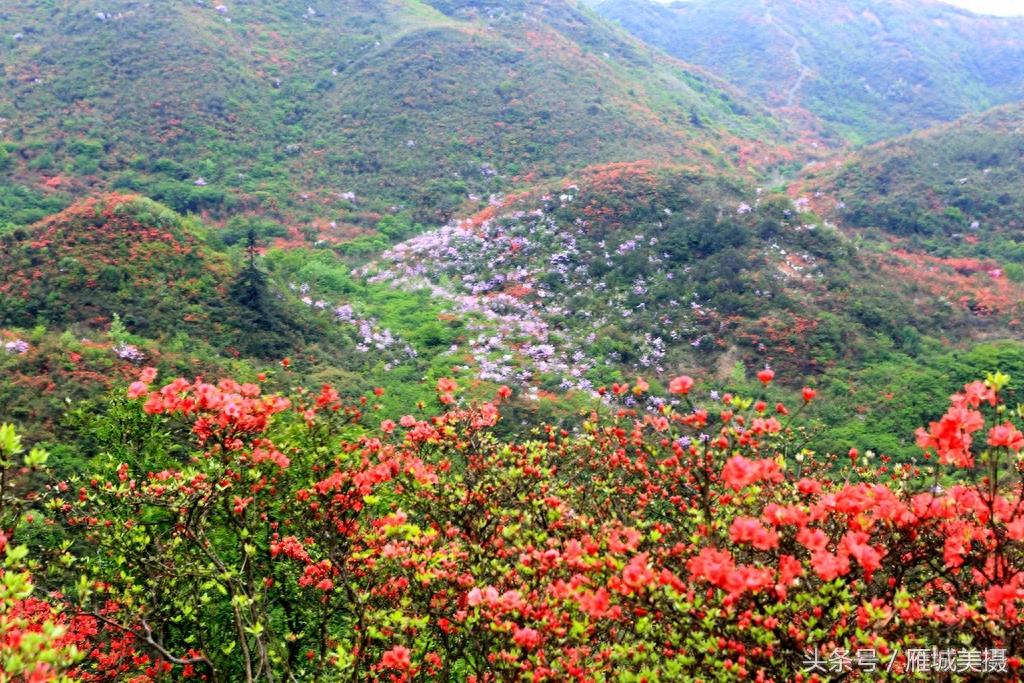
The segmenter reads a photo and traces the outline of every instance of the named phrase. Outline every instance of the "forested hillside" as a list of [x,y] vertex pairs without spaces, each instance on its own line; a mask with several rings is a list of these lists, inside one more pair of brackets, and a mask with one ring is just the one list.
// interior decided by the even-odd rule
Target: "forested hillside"
[[573,3],[560,0],[515,5],[391,0],[381,3],[349,0],[312,7],[304,1],[219,4],[179,0],[158,3],[33,0],[0,10],[5,86],[0,94],[5,148],[3,169],[10,183],[0,201],[0,222],[28,222],[97,187],[140,192],[182,212],[208,212],[220,217],[248,211],[280,219],[315,222],[334,239],[373,225],[396,204],[424,220],[445,221],[455,209],[521,183],[523,177],[560,177],[571,169],[597,162],[686,158],[721,170],[738,162],[768,165],[788,156],[779,146],[797,137],[733,88],[705,73],[655,53]]
[[1024,19],[981,16],[933,0],[817,0],[813,2],[774,0],[695,0],[660,3],[650,0],[602,0],[593,2],[597,11],[646,41],[686,61],[711,69],[770,106],[782,108],[799,117],[802,109],[821,121],[828,136],[856,141],[872,141],[947,121],[1000,104],[1024,99]]

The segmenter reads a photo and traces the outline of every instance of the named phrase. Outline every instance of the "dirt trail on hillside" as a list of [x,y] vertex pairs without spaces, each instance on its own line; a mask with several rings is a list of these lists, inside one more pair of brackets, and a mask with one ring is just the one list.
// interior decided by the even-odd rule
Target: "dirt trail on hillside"
[[800,43],[798,38],[782,25],[775,22],[768,0],[762,0],[765,21],[768,25],[776,27],[781,33],[792,41],[790,52],[799,72],[798,78],[788,91],[785,107],[793,107],[804,82],[811,74],[812,70],[804,64],[799,51]]

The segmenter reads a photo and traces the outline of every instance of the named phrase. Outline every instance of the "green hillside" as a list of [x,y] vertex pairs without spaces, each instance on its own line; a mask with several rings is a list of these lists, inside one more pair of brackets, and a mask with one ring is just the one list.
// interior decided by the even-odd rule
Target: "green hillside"
[[297,296],[242,262],[237,248],[231,254],[212,248],[207,229],[193,218],[184,218],[159,203],[134,195],[109,194],[76,202],[71,207],[40,222],[0,236],[3,257],[0,261],[0,327],[30,329],[36,326],[88,336],[114,334],[113,343],[124,348],[123,359],[140,363],[148,353],[131,351],[143,346],[191,353],[207,360],[215,357],[275,360],[316,347],[325,347],[321,353],[336,353],[347,345],[344,336],[334,334],[331,326],[304,311]]
[[[1014,335],[1024,287],[1007,281],[994,288],[979,259],[976,278],[890,253],[874,242],[854,241],[803,206],[723,176],[649,164],[615,164],[588,169],[566,180],[508,200],[467,219],[398,244],[359,273],[372,282],[386,282],[405,291],[426,290],[457,314],[471,316],[466,328],[478,331],[452,346],[448,355],[465,362],[468,375],[529,386],[535,391],[587,390],[637,374],[663,378],[679,371],[721,379],[748,376],[767,363],[796,378],[837,368],[861,368],[893,353],[914,357],[936,347],[941,336],[966,344],[985,335],[1008,338]],[[984,310],[960,300],[983,295]]]
[[819,210],[852,229],[876,228],[938,256],[984,256],[1005,262],[1007,273],[1018,280],[1024,279],[1020,264],[1024,263],[1024,198],[1019,190],[1024,179],[1024,108],[1015,104],[867,148],[836,167],[822,166],[805,173],[806,191]]
[[841,162],[811,166],[790,189],[792,195],[889,259],[896,268],[897,281],[905,281],[907,269],[922,269],[927,275],[917,278],[918,285],[959,300],[980,311],[1000,310],[1015,313],[1019,325],[1023,300],[1018,289],[1024,281],[1024,235],[1020,215],[1024,209],[1019,190],[1024,178],[1024,108],[1014,104],[908,136],[869,147]]
[[688,158],[719,169],[735,163],[766,165],[787,157],[784,128],[722,81],[653,52],[587,10],[565,0],[497,5],[406,0],[334,2],[315,7],[304,1],[225,4],[174,0],[158,3],[33,0],[0,10],[4,88],[0,90],[5,188],[0,199],[0,225],[30,222],[99,187],[143,193],[181,212],[208,212],[216,217],[250,211],[298,225],[321,221],[329,238],[377,225],[381,212],[404,206],[423,220],[446,219],[459,206],[519,184],[524,177],[558,177],[584,164],[607,161]]
[[[678,372],[742,387],[766,364],[796,384],[814,376],[836,396],[853,398],[853,388],[881,372],[894,383],[921,363],[939,373],[956,361],[947,352],[986,339],[1013,339],[1023,312],[1024,285],[990,275],[996,263],[980,257],[945,260],[905,245],[890,246],[883,235],[859,230],[853,239],[809,211],[810,202],[770,194],[732,177],[692,168],[643,162],[599,165],[498,201],[474,215],[399,243],[362,267],[327,245],[315,249],[273,248],[257,258],[257,296],[251,295],[243,243],[228,248],[205,227],[150,200],[110,194],[83,202],[28,228],[17,228],[3,237],[0,337],[12,345],[3,364],[16,380],[0,393],[0,408],[49,428],[63,399],[88,397],[109,385],[111,376],[130,376],[140,363],[157,363],[176,372],[249,373],[276,367],[283,357],[311,383],[330,382],[348,387],[387,386],[386,404],[399,410],[427,398],[435,378],[455,375],[484,395],[505,383],[525,397],[523,419],[562,415],[595,399],[597,388],[640,375],[661,383]],[[922,396],[919,411],[891,418],[908,425],[933,404]],[[574,395],[564,406],[549,400]]]
[[136,195],[104,194],[83,200],[33,225],[15,228],[0,237],[0,373],[8,380],[0,384],[0,413],[25,423],[34,439],[53,434],[70,401],[93,397],[148,364],[168,372],[215,376],[226,374],[254,377],[258,372],[284,373],[285,383],[294,371],[312,386],[328,382],[359,391],[375,386],[391,386],[385,402],[390,407],[413,405],[433,393],[422,384],[423,376],[443,376],[451,371],[451,360],[440,353],[465,333],[465,321],[451,316],[428,292],[401,292],[386,285],[361,282],[350,276],[351,267],[332,250],[268,249],[257,240],[251,266],[246,241],[229,247],[196,217],[183,217],[165,206]]
[[684,60],[708,68],[773,107],[798,108],[809,111],[825,123],[825,131],[851,141],[876,140],[947,121],[1006,102],[1024,99],[1024,19],[978,16],[938,1],[918,0],[781,2],[777,0],[686,0],[663,5],[650,0],[603,0],[594,3],[598,12],[615,21],[644,40]]
[[1,238],[4,257],[0,264],[3,298],[0,304],[0,323],[28,326],[38,320],[56,323],[108,321],[115,312],[121,314],[132,327],[143,333],[170,333],[174,328],[194,323],[205,329],[217,315],[218,299],[225,299],[230,265],[205,247],[197,234],[198,226],[184,221],[178,215],[151,201],[128,195],[111,195],[82,202],[29,228],[15,230]]

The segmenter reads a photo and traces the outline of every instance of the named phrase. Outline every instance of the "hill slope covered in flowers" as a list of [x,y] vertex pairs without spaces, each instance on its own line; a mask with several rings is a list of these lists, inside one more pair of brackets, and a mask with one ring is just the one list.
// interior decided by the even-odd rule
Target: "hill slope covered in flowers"
[[[368,280],[408,291],[425,289],[457,315],[475,315],[478,334],[451,346],[452,358],[466,359],[469,374],[542,392],[587,391],[639,372],[661,378],[680,369],[724,381],[769,365],[794,375],[826,373],[835,368],[862,368],[885,358],[881,349],[921,361],[940,337],[955,339],[961,349],[983,338],[1012,339],[1017,329],[1024,286],[984,273],[976,280],[907,259],[900,277],[879,281],[876,273],[892,271],[893,256],[849,236],[811,212],[806,199],[794,201],[725,177],[647,163],[592,167],[562,182],[504,200],[471,217],[401,243],[356,273]],[[972,305],[974,296],[983,297],[988,306]]]
[[[581,417],[571,429],[545,428],[508,440],[495,436],[508,388],[482,404],[464,402],[458,382],[444,377],[435,386],[442,410],[385,417],[373,407],[380,390],[349,405],[331,387],[282,397],[257,384],[176,379],[161,386],[150,368],[86,424],[92,458],[83,474],[55,482],[47,477],[45,450],[25,448],[13,426],[0,427],[0,465],[10,478],[0,510],[0,548],[6,555],[0,599],[0,669],[36,681],[165,680],[574,681],[825,680],[836,674],[866,680],[877,670],[894,680],[933,680],[916,652],[942,650],[973,680],[1019,680],[1024,589],[1024,493],[1021,487],[1022,413],[1014,380],[997,372],[954,393],[947,413],[918,431],[919,460],[904,466],[875,461],[852,450],[842,472],[803,447],[802,414],[815,411],[820,398],[808,387],[790,408],[728,393],[709,403],[692,398],[693,379],[677,376],[655,411],[619,405]],[[650,388],[641,380],[615,394],[643,397]],[[775,374],[764,370],[757,379],[768,388]]]
[[[389,408],[424,400],[424,384],[443,376],[458,376],[485,393],[507,383],[524,398],[516,404],[516,420],[556,419],[601,397],[597,391],[641,374],[662,385],[676,371],[742,391],[762,366],[819,381],[839,408],[823,422],[832,429],[859,413],[864,424],[846,437],[903,458],[910,453],[912,426],[935,410],[942,398],[920,372],[961,375],[957,352],[969,352],[984,369],[1017,369],[1020,348],[1011,341],[987,351],[978,342],[1013,339],[1022,287],[1009,279],[973,278],[871,248],[808,211],[809,202],[772,194],[721,174],[645,162],[591,167],[563,181],[495,200],[485,211],[402,242],[359,269],[328,249],[257,249],[255,265],[263,281],[256,306],[238,285],[249,268],[247,257],[198,223],[138,197],[113,195],[86,202],[5,238],[4,345],[0,366],[13,378],[0,389],[0,407],[32,428],[32,437],[53,437],[68,401],[95,395],[145,362],[169,372],[230,373],[250,379],[285,358],[314,383],[387,385]],[[859,388],[879,397],[898,391],[914,409],[865,420],[872,405]],[[901,266],[899,278],[880,280],[874,274]]]
[[3,299],[0,305],[0,322],[26,326],[40,320],[62,323],[93,320],[108,321],[115,312],[125,317],[134,329],[144,334],[164,333],[185,322],[209,322],[209,317],[224,292],[216,289],[228,280],[228,263],[205,245],[195,223],[187,224],[180,216],[151,201],[135,196],[114,194],[82,202],[27,229],[20,229],[3,236],[4,258],[0,265]]
[[879,229],[884,236],[901,240],[906,246],[938,256],[998,258],[999,268],[1017,281],[1024,280],[1024,251],[1021,246],[1021,197],[1017,189],[1024,174],[1024,106],[1011,105],[869,147],[837,164],[816,165],[804,173],[805,186],[800,188],[814,209],[853,230]]
[[[619,31],[575,0],[386,0],[152,3],[33,0],[0,8],[0,336],[0,682],[286,682],[725,681],[932,680],[921,657],[943,661],[968,680],[1020,680],[1024,561],[1022,277],[1019,236],[1020,108],[1012,106],[795,171],[823,151],[814,118],[792,106],[803,133],[711,74],[678,62]],[[805,77],[811,104],[839,113],[831,133],[881,135],[895,129],[850,93],[837,108]],[[909,112],[949,90],[945,72],[920,88],[885,90]],[[959,84],[940,116],[1009,95]],[[983,81],[1006,66],[979,62]],[[999,43],[1015,61],[1015,36]]]

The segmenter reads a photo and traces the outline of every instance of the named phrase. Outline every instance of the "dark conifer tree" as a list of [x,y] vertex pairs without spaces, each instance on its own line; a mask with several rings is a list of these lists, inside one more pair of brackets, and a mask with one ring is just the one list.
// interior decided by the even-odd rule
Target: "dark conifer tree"
[[230,296],[238,308],[236,327],[240,333],[236,346],[246,354],[262,357],[278,357],[289,353],[294,339],[299,335],[295,325],[288,318],[275,300],[267,275],[258,266],[257,260],[259,243],[257,232],[251,227],[247,235],[245,264],[231,285]]
[[231,292],[234,300],[239,303],[262,316],[267,316],[269,312],[269,306],[268,287],[266,275],[257,267],[256,260],[258,245],[258,239],[255,229],[250,228],[247,235],[247,263],[233,283]]

